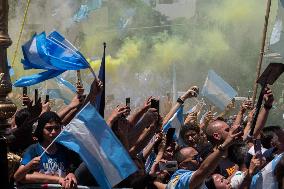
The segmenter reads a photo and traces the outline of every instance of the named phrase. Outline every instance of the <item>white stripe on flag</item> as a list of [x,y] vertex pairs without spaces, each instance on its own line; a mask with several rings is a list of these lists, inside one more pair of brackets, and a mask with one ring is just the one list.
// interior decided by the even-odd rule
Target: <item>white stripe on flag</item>
[[[85,126],[84,122],[78,119],[73,119],[66,129],[64,129],[64,132],[70,132],[80,143],[84,145],[84,149],[86,149],[89,156],[97,157],[96,158],[98,162],[101,166],[102,166],[103,170],[107,170],[110,172],[105,172],[112,186],[113,186],[119,183],[123,179],[117,171],[115,167],[108,161],[108,158],[104,151],[99,144],[99,142],[92,135],[90,130]],[[95,125],[98,126],[100,125]]]

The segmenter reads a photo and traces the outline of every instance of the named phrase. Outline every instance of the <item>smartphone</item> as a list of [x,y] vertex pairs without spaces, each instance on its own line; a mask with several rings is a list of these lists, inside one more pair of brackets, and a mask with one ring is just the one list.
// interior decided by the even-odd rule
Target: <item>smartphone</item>
[[35,89],[35,94],[34,99],[35,97],[35,102],[39,101],[38,100],[38,89]]
[[23,87],[23,96],[27,96],[27,87]]
[[49,95],[46,95],[45,102],[45,103],[49,102]]
[[259,139],[255,139],[254,144],[254,148],[256,157],[261,157],[262,156],[261,145],[261,140]]
[[130,107],[130,97],[129,97],[127,98],[126,99],[126,106]]
[[166,146],[170,145],[172,143],[175,132],[175,128],[169,128],[166,134]]
[[155,99],[151,99],[151,108],[153,108],[157,109],[158,113],[159,111],[159,100]]
[[178,168],[177,161],[168,161],[166,162],[159,162],[159,169],[162,170],[166,170],[172,172],[176,171]]
[[[23,92],[22,96],[25,97],[23,96],[27,96],[27,87],[23,87]],[[22,106],[23,106],[27,105],[24,103],[24,99],[22,102]]]

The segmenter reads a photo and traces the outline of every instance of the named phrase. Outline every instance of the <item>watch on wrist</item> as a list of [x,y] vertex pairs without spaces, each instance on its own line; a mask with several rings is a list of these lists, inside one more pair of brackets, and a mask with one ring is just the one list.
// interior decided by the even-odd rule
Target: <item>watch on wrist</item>
[[178,96],[177,102],[181,104],[184,104],[184,101],[179,97]]

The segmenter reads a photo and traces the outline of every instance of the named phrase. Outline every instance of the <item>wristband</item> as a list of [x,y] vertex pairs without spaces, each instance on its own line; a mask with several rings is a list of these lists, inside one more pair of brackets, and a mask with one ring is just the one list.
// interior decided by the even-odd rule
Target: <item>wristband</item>
[[222,145],[218,145],[217,148],[220,152],[224,152],[225,150],[225,149]]
[[270,110],[272,107],[272,105],[267,105],[265,103],[263,107],[267,110]]
[[177,102],[181,104],[184,104],[184,101],[179,97],[178,96]]

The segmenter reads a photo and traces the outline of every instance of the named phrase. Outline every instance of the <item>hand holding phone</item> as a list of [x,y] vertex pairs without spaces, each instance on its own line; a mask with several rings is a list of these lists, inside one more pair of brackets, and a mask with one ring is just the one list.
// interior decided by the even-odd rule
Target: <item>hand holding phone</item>
[[23,95],[22,106],[23,106],[27,105],[25,99],[24,99],[27,95],[27,87],[23,87],[23,92],[22,97]]
[[157,109],[157,110],[159,114],[159,100],[155,99],[151,99],[151,108],[153,108]]
[[46,95],[45,102],[45,103],[49,102],[49,95]]

